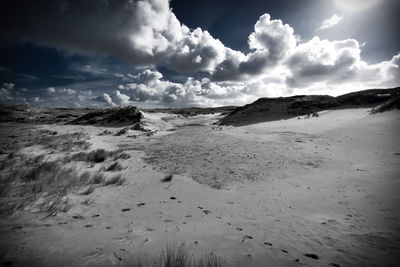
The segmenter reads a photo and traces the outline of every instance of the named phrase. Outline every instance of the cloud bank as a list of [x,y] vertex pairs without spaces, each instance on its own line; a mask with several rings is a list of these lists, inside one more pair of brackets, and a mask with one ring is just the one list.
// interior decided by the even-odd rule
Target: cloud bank
[[[244,53],[227,47],[219,40],[200,28],[190,29],[178,20],[169,6],[168,0],[95,0],[87,1],[59,0],[55,1],[45,0],[32,1],[6,0],[0,4],[0,29],[3,34],[19,36],[38,43],[86,55],[96,53],[116,56],[129,62],[141,70],[136,73],[116,73],[112,76],[120,79],[118,84],[106,91],[95,94],[89,90],[77,90],[69,88],[44,88],[39,100],[67,99],[76,106],[85,105],[122,105],[142,103],[152,103],[156,105],[173,106],[195,105],[199,106],[237,104],[244,104],[259,97],[314,93],[336,95],[348,91],[370,87],[385,87],[399,85],[399,53],[390,60],[374,64],[367,64],[361,57],[361,46],[357,40],[352,39],[329,41],[316,36],[309,40],[301,40],[292,27],[278,19],[274,19],[268,14],[264,14],[256,21],[253,32],[249,33],[248,40],[249,53]],[[184,74],[188,78],[183,82],[173,82],[164,78],[162,73],[157,70],[158,65]],[[334,15],[320,24],[320,29],[327,29],[339,23],[342,17]],[[1,90],[2,96],[15,99],[18,97],[11,87],[3,83]],[[101,76],[107,70],[102,69],[96,74]],[[195,79],[198,73],[202,73],[203,79]],[[15,20],[14,14],[18,14],[21,19]],[[82,72],[89,70],[85,67]]]

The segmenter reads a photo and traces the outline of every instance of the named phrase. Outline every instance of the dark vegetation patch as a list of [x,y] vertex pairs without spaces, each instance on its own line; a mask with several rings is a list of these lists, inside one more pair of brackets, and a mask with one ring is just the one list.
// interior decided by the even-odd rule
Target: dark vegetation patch
[[[71,156],[65,158],[64,160],[65,162],[78,161],[82,161],[92,163],[100,163],[110,158],[114,160],[115,161],[119,159],[127,159],[130,157],[129,154],[122,152],[122,150],[111,151],[107,151],[103,149],[97,149],[89,152],[80,152],[76,153]],[[116,163],[116,165],[114,166],[108,166],[112,168],[108,170],[110,170],[114,167],[116,169],[121,168],[122,171],[122,166],[118,165],[120,163]]]
[[375,107],[371,110],[371,114],[380,113],[387,111],[395,109],[400,109],[400,94],[399,96],[392,98],[382,104]]

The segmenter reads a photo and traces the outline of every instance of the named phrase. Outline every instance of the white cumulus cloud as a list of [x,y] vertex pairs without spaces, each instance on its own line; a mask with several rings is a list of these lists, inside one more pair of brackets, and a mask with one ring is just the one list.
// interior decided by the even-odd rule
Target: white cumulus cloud
[[321,30],[330,28],[338,24],[343,18],[343,17],[336,14],[333,14],[331,17],[323,21],[320,27],[318,28],[321,29]]

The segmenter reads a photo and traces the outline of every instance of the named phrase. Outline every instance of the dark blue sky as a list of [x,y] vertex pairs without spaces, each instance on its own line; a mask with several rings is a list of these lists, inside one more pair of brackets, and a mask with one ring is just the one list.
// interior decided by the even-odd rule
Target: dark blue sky
[[[207,31],[215,38],[220,40],[225,46],[246,54],[250,52],[248,41],[249,34],[254,31],[254,25],[262,14],[269,13],[272,19],[279,19],[288,24],[293,28],[299,43],[308,41],[315,35],[331,41],[352,38],[356,39],[362,46],[361,57],[366,62],[372,64],[391,59],[400,50],[400,36],[397,31],[400,27],[398,16],[400,9],[400,1],[390,0],[384,0],[375,7],[359,13],[347,13],[332,1],[302,0],[298,1],[284,0],[276,1],[254,0],[241,1],[237,0],[205,0],[199,1],[173,0],[170,4],[172,11],[180,22],[192,29],[199,27]],[[36,32],[32,34],[24,32],[24,13],[14,21],[22,20],[21,27],[17,26],[11,28],[6,25],[15,22],[7,17],[18,17],[11,14],[5,15],[2,31],[0,38],[0,83],[13,83],[16,88],[27,88],[26,97],[32,97],[43,94],[44,87],[56,87],[74,88],[79,91],[86,86],[91,90],[102,92],[115,88],[121,83],[120,78],[116,77],[114,73],[125,73],[138,74],[143,68],[130,60],[115,54],[102,53],[98,51],[91,52],[87,50],[79,51],[57,41],[40,41],[44,38]],[[167,81],[184,83],[189,74],[167,66],[159,61],[154,68],[161,72]],[[336,26],[324,31],[317,30],[319,24],[334,14],[338,14],[343,17],[342,21]],[[4,1],[0,7],[8,12],[17,12],[16,5],[11,4],[7,7],[9,1]],[[190,76],[199,79],[207,76],[206,71],[190,72]],[[46,5],[46,1],[37,1],[38,10],[42,10],[41,5]],[[58,31],[56,24],[53,31]],[[45,7],[42,12],[47,12]]]

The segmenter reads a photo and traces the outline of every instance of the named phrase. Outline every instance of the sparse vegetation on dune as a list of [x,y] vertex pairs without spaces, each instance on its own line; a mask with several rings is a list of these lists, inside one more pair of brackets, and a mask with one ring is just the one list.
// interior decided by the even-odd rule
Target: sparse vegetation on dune
[[84,133],[72,133],[74,134],[69,134],[50,136],[43,138],[38,142],[34,141],[33,145],[37,144],[45,147],[46,149],[58,151],[65,152],[81,150],[86,150],[90,148],[90,143],[86,141],[87,137]]
[[19,150],[27,147],[40,146],[47,150],[50,150],[54,152],[72,152],[86,150],[90,148],[90,144],[87,140],[89,135],[83,133],[77,132],[69,134],[60,134],[56,131],[42,130],[36,128],[36,126],[26,127],[24,125],[12,124],[6,124],[4,129],[0,129],[0,134],[1,138],[0,147],[1,154],[7,154],[14,153]]
[[67,168],[54,161],[48,162],[41,162],[36,165],[28,164],[28,161],[21,161],[18,165],[9,170],[7,175],[3,175],[1,178],[2,185],[0,194],[3,200],[0,207],[0,214],[11,214],[17,210],[23,209],[32,204],[36,204],[37,208],[41,211],[46,211],[52,213],[59,211],[66,211],[70,208],[67,197],[68,193],[73,192],[79,187],[88,183],[88,176],[84,174],[79,175],[74,168]]
[[[67,196],[71,193],[77,193],[81,195],[88,195],[92,193],[96,187],[112,185],[122,185],[125,181],[124,177],[120,174],[111,177],[107,177],[100,172],[92,173],[88,171],[81,173],[74,167],[67,167],[62,165],[56,161],[46,161],[43,155],[32,157],[16,154],[11,154],[1,163],[0,168],[1,173],[0,180],[0,195],[1,199],[0,206],[0,214],[11,214],[18,210],[29,208],[33,208],[40,211],[50,212],[52,214],[62,211],[67,211],[71,207]],[[113,153],[102,150],[88,153],[90,161],[103,161],[106,155]],[[116,168],[121,165],[119,163],[112,168]]]
[[164,248],[162,249],[159,255],[144,255],[140,256],[135,260],[130,262],[125,266],[134,267],[223,267],[223,260],[217,254],[211,253],[207,255],[203,255],[196,257],[184,244],[178,245],[169,244]]

